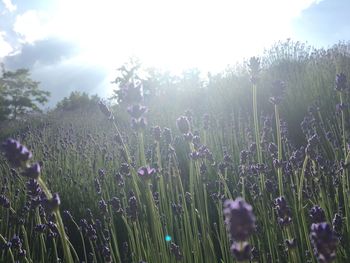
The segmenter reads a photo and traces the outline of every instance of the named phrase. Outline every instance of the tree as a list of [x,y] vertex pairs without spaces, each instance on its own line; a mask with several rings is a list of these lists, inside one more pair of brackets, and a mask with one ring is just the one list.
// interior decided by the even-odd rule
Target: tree
[[48,91],[44,91],[39,88],[39,82],[35,81],[30,78],[30,73],[28,69],[19,69],[15,71],[6,71],[2,64],[2,69],[0,79],[0,119],[16,119],[26,113],[33,111],[40,112],[39,104],[43,105],[47,102],[50,94]]
[[56,106],[56,109],[63,110],[67,110],[86,109],[96,107],[98,102],[100,101],[100,99],[97,95],[89,96],[86,92],[72,91],[69,97],[65,97],[62,101],[58,102]]
[[[137,58],[130,58],[128,62],[124,63],[121,67],[117,69],[118,71],[118,75],[114,81],[111,83],[116,83],[117,87],[114,91],[113,89],[113,94],[111,98],[109,99],[113,100],[117,100],[118,103],[127,103],[128,99],[129,87],[141,83],[143,79],[140,75],[141,68],[141,64]],[[143,88],[142,85],[137,85],[141,90],[140,89],[140,94],[144,93],[143,92]]]

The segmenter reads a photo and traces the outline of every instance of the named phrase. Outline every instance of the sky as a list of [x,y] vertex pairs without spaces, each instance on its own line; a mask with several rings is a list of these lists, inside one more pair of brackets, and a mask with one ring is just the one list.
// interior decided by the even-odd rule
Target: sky
[[255,55],[260,55],[274,43],[290,38],[295,41],[307,42],[316,47],[328,47],[340,41],[350,41],[350,19],[346,17],[350,12],[350,0],[186,0],[130,0],[126,1],[116,0],[0,0],[0,62],[4,63],[6,68],[12,70],[25,67],[30,69],[33,79],[41,82],[41,88],[50,91],[52,95],[51,106],[75,89],[102,96],[108,96],[115,87],[111,82],[116,76],[116,69],[132,57],[137,57],[145,67],[154,67],[178,73],[186,69],[196,67],[203,71],[219,72],[227,67]]

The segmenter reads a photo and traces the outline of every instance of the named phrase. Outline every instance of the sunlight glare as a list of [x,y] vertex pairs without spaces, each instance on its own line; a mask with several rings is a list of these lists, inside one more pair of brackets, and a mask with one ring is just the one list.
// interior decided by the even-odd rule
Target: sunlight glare
[[61,35],[78,43],[82,50],[82,55],[95,62],[108,66],[115,66],[131,56],[136,56],[146,65],[151,65],[177,71],[181,69],[198,66],[210,70],[222,69],[228,64],[263,51],[263,48],[280,39],[285,39],[291,36],[292,32],[289,22],[294,17],[298,15],[301,10],[311,4],[314,0],[282,1],[273,0],[263,1],[163,1],[158,0],[146,1],[89,1],[79,0],[75,1],[63,0],[58,3],[54,26]]

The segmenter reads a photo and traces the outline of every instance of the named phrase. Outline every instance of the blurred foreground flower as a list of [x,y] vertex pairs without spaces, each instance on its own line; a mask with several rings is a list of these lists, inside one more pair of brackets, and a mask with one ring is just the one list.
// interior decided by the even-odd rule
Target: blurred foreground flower
[[30,178],[34,179],[38,179],[39,176],[41,171],[41,167],[40,167],[39,163],[36,163],[27,168],[26,169],[23,173],[24,176]]
[[231,246],[231,251],[235,258],[239,261],[249,260],[251,253],[251,246],[246,241],[255,230],[255,223],[256,219],[254,213],[253,215],[252,206],[247,203],[241,198],[237,198],[236,200],[226,200],[224,204],[224,208],[225,222],[228,233],[233,242]]
[[319,262],[325,263],[332,262],[336,257],[336,249],[338,240],[331,226],[325,222],[313,224],[312,223],[310,237],[314,250],[315,255]]
[[244,241],[248,239],[250,235],[254,232],[255,228],[255,217],[252,210],[252,206],[247,203],[241,198],[237,198],[236,200],[226,200],[224,204],[225,223],[229,234],[232,239],[238,241]]
[[2,145],[3,151],[4,149],[5,156],[13,167],[26,167],[28,161],[32,158],[32,154],[25,146],[21,145],[19,141],[9,138]]
[[127,110],[127,111],[133,118],[137,119],[141,118],[143,114],[147,111],[147,107],[143,106],[139,104],[135,104],[133,105],[128,107]]

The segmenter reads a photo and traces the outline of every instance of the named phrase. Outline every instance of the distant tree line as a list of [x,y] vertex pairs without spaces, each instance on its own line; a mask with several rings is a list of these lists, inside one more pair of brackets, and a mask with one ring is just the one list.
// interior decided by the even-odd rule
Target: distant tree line
[[94,95],[90,96],[86,93],[85,92],[73,91],[69,96],[64,98],[59,102],[58,102],[56,106],[56,110],[61,110],[70,111],[80,109],[84,109],[95,108],[100,99],[99,95]]
[[[14,71],[6,70],[3,64],[1,65],[0,86],[0,121],[11,120],[19,120],[31,113],[41,113],[42,111],[39,105],[44,105],[49,100],[50,93],[39,88],[39,82],[35,81],[31,78],[29,69],[18,69]],[[97,95],[89,96],[87,93],[78,91],[73,91],[69,96],[64,98],[59,102],[57,104],[54,110],[65,111],[70,111],[80,109],[86,109],[95,107],[100,99]]]

